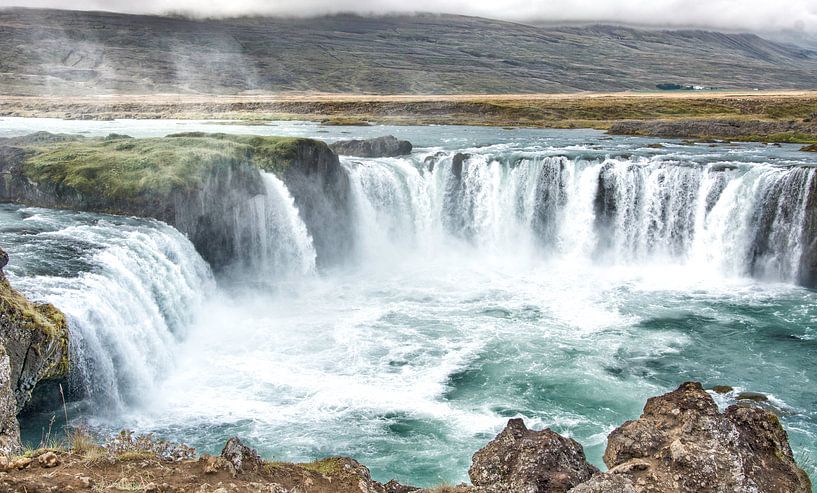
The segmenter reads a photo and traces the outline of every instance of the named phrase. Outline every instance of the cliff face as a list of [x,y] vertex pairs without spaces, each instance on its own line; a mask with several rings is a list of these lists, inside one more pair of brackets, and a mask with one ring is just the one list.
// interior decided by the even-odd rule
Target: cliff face
[[177,134],[161,138],[137,139],[116,135],[95,139],[41,133],[19,138],[0,139],[0,200],[38,206],[149,217],[169,223],[188,236],[201,255],[217,270],[240,254],[234,229],[245,204],[254,197],[265,193],[261,171],[274,173],[286,183],[314,240],[319,259],[330,264],[351,246],[349,183],[335,153],[323,142],[308,139],[193,133]]
[[8,256],[0,249],[0,454],[11,455],[20,448],[19,428],[16,417],[28,401],[34,388],[40,381],[66,376],[68,372],[69,338],[67,322],[63,314],[52,305],[31,303],[11,287],[1,269],[8,263]]
[[292,161],[285,171],[282,177],[294,199],[302,218],[310,231],[317,254],[319,265],[330,265],[340,262],[353,247],[351,193],[349,178],[341,166],[337,155],[324,142],[303,140],[298,145]]

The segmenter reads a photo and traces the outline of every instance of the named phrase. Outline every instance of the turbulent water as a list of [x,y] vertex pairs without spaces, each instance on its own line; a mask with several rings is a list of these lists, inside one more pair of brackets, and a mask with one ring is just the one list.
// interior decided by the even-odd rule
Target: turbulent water
[[213,289],[214,283],[209,268],[186,239],[174,229],[157,221],[142,220],[31,208],[4,207],[0,208],[0,243],[14,255],[16,261],[7,269],[15,286],[37,299],[54,303],[69,317],[71,331],[72,387],[83,396],[105,407],[106,411],[121,412],[127,404],[153,389],[160,379],[172,366],[176,344],[184,338],[208,291]]
[[300,218],[292,197],[283,182],[273,174],[262,172],[265,193],[254,198],[236,209],[233,220],[238,256],[229,266],[227,275],[235,282],[246,282],[254,280],[262,284],[292,276],[301,276],[314,273],[316,266],[316,254],[310,234]]
[[[766,393],[781,414],[797,456],[817,458],[817,293],[796,285],[814,275],[806,260],[813,238],[817,180],[812,160],[790,147],[680,145],[648,146],[653,140],[608,137],[592,131],[509,131],[462,127],[334,128],[290,123],[267,127],[218,126],[218,131],[318,136],[327,140],[392,133],[413,140],[416,150],[409,158],[341,159],[351,187],[356,251],[344,262],[318,271],[311,236],[283,182],[265,174],[266,193],[249,201],[235,223],[243,258],[217,281],[183,235],[156,221],[5,206],[0,207],[0,244],[10,252],[12,281],[29,295],[54,302],[70,316],[76,365],[71,385],[83,399],[71,409],[72,419],[105,432],[127,427],[184,440],[204,450],[216,452],[227,436],[241,435],[267,455],[284,460],[306,460],[329,455],[350,455],[371,467],[376,477],[423,485],[465,480],[471,454],[493,437],[509,417],[523,416],[531,427],[549,426],[582,442],[591,460],[600,466],[607,432],[638,414],[646,399],[692,379]],[[214,127],[192,122],[58,122],[11,119],[0,134],[42,129],[150,135]],[[28,437],[39,437],[37,426],[29,425]]]

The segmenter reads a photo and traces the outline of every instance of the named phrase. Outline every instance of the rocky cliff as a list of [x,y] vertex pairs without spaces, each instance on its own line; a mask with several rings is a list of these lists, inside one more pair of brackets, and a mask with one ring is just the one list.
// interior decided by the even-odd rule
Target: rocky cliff
[[341,155],[372,158],[383,157],[393,157],[407,155],[411,153],[413,147],[411,143],[407,141],[398,139],[391,135],[384,136],[365,140],[347,140],[334,142],[330,146],[334,151]]
[[286,183],[314,240],[319,259],[325,263],[337,258],[351,245],[349,183],[336,154],[324,143],[313,139],[194,133],[175,134],[162,138],[135,139],[120,134],[101,139],[39,133],[23,137],[0,139],[0,200],[38,206],[110,213],[155,218],[171,224],[189,237],[199,252],[216,270],[241,255],[234,228],[249,200],[265,192],[260,172],[274,173]]
[[11,287],[2,270],[8,262],[8,256],[0,248],[0,454],[10,455],[16,453],[21,447],[17,415],[29,400],[35,385],[44,380],[66,376],[68,371],[69,339],[67,322],[63,314],[50,304],[37,304],[29,301]]

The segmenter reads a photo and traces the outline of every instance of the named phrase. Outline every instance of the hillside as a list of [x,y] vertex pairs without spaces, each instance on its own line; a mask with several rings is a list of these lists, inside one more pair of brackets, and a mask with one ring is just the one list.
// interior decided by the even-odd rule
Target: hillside
[[0,18],[0,93],[7,95],[191,92],[228,94],[249,91],[303,91],[365,93],[439,94],[610,91],[654,89],[657,83],[676,83],[740,89],[804,89],[817,87],[817,51],[770,41],[754,35],[695,31],[656,31],[607,26],[538,27],[472,17],[431,15],[367,17],[347,15],[307,19],[253,18],[205,20],[92,12],[21,9],[3,9]]

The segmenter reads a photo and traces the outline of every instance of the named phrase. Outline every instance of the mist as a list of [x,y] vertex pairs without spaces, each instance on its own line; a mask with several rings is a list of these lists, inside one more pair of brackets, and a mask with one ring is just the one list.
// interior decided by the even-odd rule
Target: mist
[[743,30],[759,32],[784,31],[817,32],[817,0],[792,0],[781,2],[769,2],[765,0],[598,0],[541,1],[513,0],[499,3],[489,0],[418,0],[408,3],[394,0],[236,0],[229,2],[210,0],[147,0],[139,3],[123,0],[27,0],[23,6],[20,0],[0,0],[0,7],[15,6],[157,14],[179,13],[201,17],[224,17],[250,15],[297,16],[304,17],[349,12],[367,15],[374,14],[425,12],[470,15],[524,22],[606,22],[665,27],[696,27],[727,30]]

